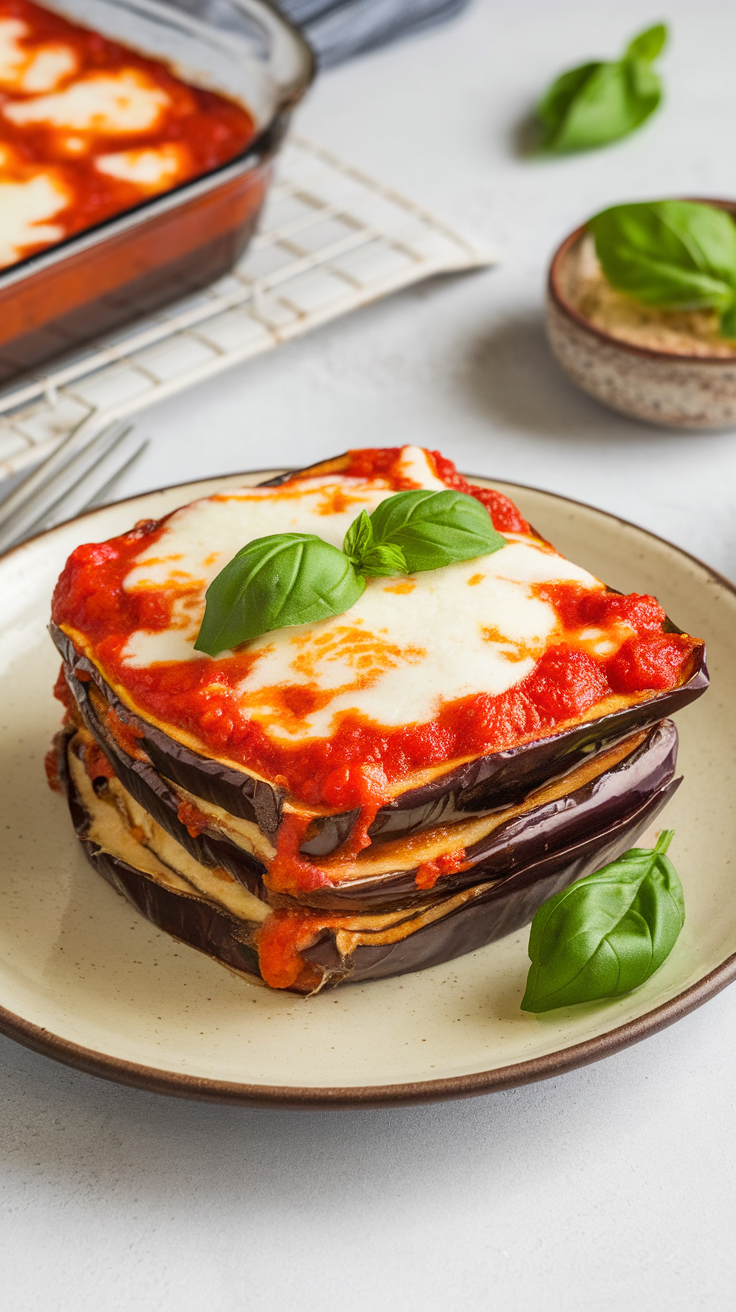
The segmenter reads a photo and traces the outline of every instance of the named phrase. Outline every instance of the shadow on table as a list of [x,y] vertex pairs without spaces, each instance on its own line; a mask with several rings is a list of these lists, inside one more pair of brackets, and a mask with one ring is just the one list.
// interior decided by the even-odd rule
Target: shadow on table
[[563,437],[567,440],[614,444],[620,454],[622,444],[638,444],[644,439],[678,436],[691,440],[693,436],[682,430],[645,425],[612,411],[580,391],[566,376],[552,356],[546,337],[542,313],[530,313],[510,317],[477,341],[470,351],[467,364],[468,393],[483,414],[516,429],[552,438]]
[[525,113],[512,124],[508,137],[509,146],[514,156],[520,159],[531,162],[538,160],[545,163],[544,158],[541,154],[541,142],[542,138],[541,125],[534,109],[530,107]]

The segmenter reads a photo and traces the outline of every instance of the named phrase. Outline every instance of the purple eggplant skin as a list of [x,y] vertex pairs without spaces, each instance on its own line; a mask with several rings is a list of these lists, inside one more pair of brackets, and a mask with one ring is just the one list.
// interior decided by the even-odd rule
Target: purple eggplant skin
[[97,717],[89,695],[89,685],[75,680],[72,686],[78,710],[86,727],[103,752],[119,780],[135,800],[191,855],[205,866],[222,867],[257,897],[267,902],[268,894],[263,883],[266,867],[253,855],[231,841],[213,826],[193,836],[179,818],[180,798],[171,786],[148,761],[135,759],[126,753]]
[[634,814],[613,824],[606,830],[558,854],[545,857],[522,871],[485,889],[475,898],[436,921],[393,943],[385,944],[360,944],[346,961],[339,955],[333,933],[323,932],[315,943],[301,952],[306,962],[325,971],[330,985],[391,977],[428,968],[457,958],[515,932],[530,923],[539,907],[557,892],[619,857],[632,846],[670,798],[681,781],[676,779],[650,797]]
[[[430,827],[488,813],[519,801],[521,797],[556,775],[580,763],[593,750],[607,747],[638,729],[661,721],[705,692],[709,683],[704,647],[695,652],[695,666],[688,680],[679,688],[655,695],[650,701],[538,741],[491,754],[461,766],[427,784],[401,794],[380,810],[367,832],[373,844],[402,837]],[[326,856],[347,841],[358,810],[323,818],[313,824],[300,851],[309,856]],[[259,485],[277,487],[292,479],[339,471],[350,460],[350,451],[339,456],[298,470],[287,471]],[[668,632],[684,632],[667,616],[662,627]]]
[[[484,756],[450,771],[430,783],[408,791],[382,807],[368,831],[372,842],[409,836],[430,827],[485,814],[520,801],[545,782],[573,768],[594,751],[607,747],[640,729],[652,726],[703,694],[709,683],[703,647],[694,652],[694,670],[682,686],[656,694],[646,701],[539,740]],[[91,662],[79,654],[65,633],[52,624],[51,633],[65,661],[70,690],[79,703],[85,683],[90,677],[119,718],[141,734],[141,744],[157,773],[237,817],[255,822],[270,841],[275,843],[285,792],[238,769],[193,752],[127,709]],[[350,811],[314,820],[300,850],[307,856],[320,857],[335,851],[348,837],[358,811]]]
[[[537,863],[487,888],[443,918],[407,934],[405,938],[389,944],[360,944],[347,959],[339,955],[333,930],[322,930],[312,945],[301,953],[306,961],[323,971],[326,987],[398,975],[431,967],[474,951],[527,925],[543,902],[568,885],[626,852],[671,796],[679,781],[673,781],[653,795],[634,813],[559,854],[542,857]],[[66,792],[75,829],[90,864],[155,926],[233,968],[257,977],[260,973],[252,929],[198,897],[167,891],[125,862],[86,839],[89,820],[69,776],[65,757],[71,733],[58,734],[59,780]]]
[[163,888],[138,870],[89,841],[86,836],[89,825],[89,817],[74,787],[67,765],[67,750],[74,730],[61,732],[55,741],[57,751],[59,783],[66,795],[75,831],[90,864],[116,891],[122,895],[149,921],[172,936],[235,969],[260,978],[257,951],[253,943],[250,930],[224,910],[219,910],[194,893],[190,896]]
[[273,841],[280,823],[284,791],[237,769],[193,752],[129,710],[103,678],[93,663],[79,653],[65,633],[52,622],[50,633],[65,663],[67,683],[76,702],[80,703],[80,691],[90,679],[123,723],[128,725],[141,735],[140,742],[156,771],[204,800],[221,807],[234,816],[256,823],[263,834]]
[[653,729],[642,744],[612,768],[563,797],[534,808],[499,825],[492,833],[466,850],[469,868],[443,876],[431,890],[416,889],[416,868],[315,889],[301,899],[315,909],[359,912],[406,905],[421,906],[441,894],[443,898],[488,880],[504,880],[591,838],[613,825],[624,824],[664,790],[676,788],[681,780],[674,781],[677,756],[678,737],[675,723],[669,719]]
[[[668,719],[650,731],[646,739],[618,764],[559,799],[548,802],[504,823],[467,851],[468,868],[445,876],[431,889],[417,889],[415,868],[314,888],[300,898],[298,903],[321,911],[362,912],[400,906],[420,906],[487,880],[504,878],[549,853],[557,852],[638,810],[644,801],[672,781],[676,766],[678,735],[674,723]],[[193,837],[178,818],[179,797],[149,763],[129,757],[101,724],[90,701],[87,684],[78,684],[78,706],[87,728],[102,749],[122,784],[168,833],[205,866],[222,866],[260,899],[272,904],[293,905],[291,898],[272,895],[264,885],[265,866],[213,827]]]

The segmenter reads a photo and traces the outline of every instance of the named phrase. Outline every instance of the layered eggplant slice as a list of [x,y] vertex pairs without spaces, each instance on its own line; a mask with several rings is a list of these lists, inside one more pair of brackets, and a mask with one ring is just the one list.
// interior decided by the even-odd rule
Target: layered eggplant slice
[[[206,499],[106,543],[79,548],[69,560],[55,593],[51,633],[64,661],[57,691],[67,709],[67,726],[57,741],[58,768],[78,835],[94,867],[154,923],[240,972],[298,992],[424,968],[473,950],[525,924],[551,894],[626,850],[675,789],[677,732],[669,716],[708,687],[704,645],[672,624],[652,597],[621,596],[554,551],[502,494],[468,485],[439,454],[410,447],[352,452],[309,469]],[[194,650],[207,585],[246,542],[278,531],[312,532],[337,546],[357,514],[410,487],[461,490],[481,500],[507,544],[493,554],[422,574],[371,579],[356,606],[331,620],[279,630],[212,658]]]
[[611,754],[613,762],[565,795],[547,788],[516,814],[504,814],[492,834],[467,851],[472,863],[453,877],[439,878],[430,889],[416,888],[417,866],[387,871],[362,890],[336,888],[309,904],[271,893],[263,882],[247,889],[225,854],[225,843],[173,837],[170,815],[162,825],[111,772],[101,773],[96,744],[86,729],[69,729],[57,736],[58,774],[67,796],[78,837],[94,867],[155,924],[228,965],[276,986],[310,992],[348,980],[366,980],[423,968],[479,948],[525,924],[549,896],[629,848],[643,828],[653,820],[679,783],[674,777],[678,734],[672,721],[666,721]]

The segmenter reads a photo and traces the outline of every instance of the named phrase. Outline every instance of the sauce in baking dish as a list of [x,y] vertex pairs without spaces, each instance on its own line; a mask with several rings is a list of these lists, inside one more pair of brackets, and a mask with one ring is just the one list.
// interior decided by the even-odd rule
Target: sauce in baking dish
[[256,131],[253,119],[243,107],[221,95],[183,82],[167,66],[26,0],[0,0],[0,267],[6,267],[231,160],[243,150]]

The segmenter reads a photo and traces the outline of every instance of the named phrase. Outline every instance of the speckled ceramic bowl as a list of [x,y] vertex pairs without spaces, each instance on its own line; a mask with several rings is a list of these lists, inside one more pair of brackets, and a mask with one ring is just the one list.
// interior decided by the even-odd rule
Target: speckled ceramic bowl
[[[597,328],[573,306],[571,293],[587,232],[583,225],[568,236],[555,253],[549,269],[547,300],[547,331],[552,351],[564,371],[582,390],[616,410],[651,424],[706,430],[736,427],[736,356],[687,355],[635,345]],[[736,212],[736,203],[712,200],[708,202]]]

